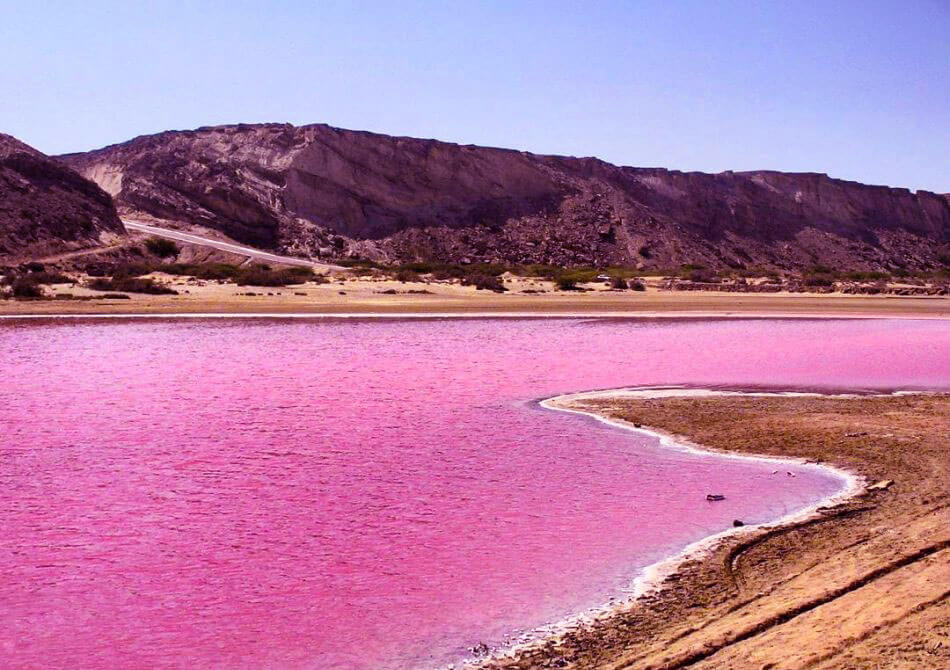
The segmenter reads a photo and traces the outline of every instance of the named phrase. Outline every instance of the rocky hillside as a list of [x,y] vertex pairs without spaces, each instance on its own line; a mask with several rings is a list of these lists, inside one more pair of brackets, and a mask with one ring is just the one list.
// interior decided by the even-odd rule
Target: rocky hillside
[[109,194],[62,163],[48,157],[8,135],[0,134],[0,258],[13,260],[28,259],[78,249],[97,246],[125,232]]
[[360,255],[376,258],[465,262],[547,263],[561,265],[632,265],[667,268],[689,263],[710,267],[803,269],[817,265],[858,270],[931,269],[938,266],[950,243],[950,196],[842,181],[820,174],[757,172],[710,174],[615,166],[593,158],[562,157],[344,130],[322,125],[303,126],[267,124],[225,126],[147,136],[95,151],[61,158],[114,195],[120,211],[215,228],[242,242],[321,258]]

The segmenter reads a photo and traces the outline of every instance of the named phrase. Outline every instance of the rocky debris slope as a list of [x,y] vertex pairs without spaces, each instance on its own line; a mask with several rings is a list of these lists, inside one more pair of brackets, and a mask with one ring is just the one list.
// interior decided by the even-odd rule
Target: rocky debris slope
[[95,247],[125,232],[109,194],[59,161],[50,158],[8,135],[0,134],[0,257],[8,259],[28,259],[82,248]]
[[296,254],[334,258],[355,254],[378,259],[571,265],[619,265],[665,268],[691,263],[715,269],[766,267],[801,271],[816,265],[863,270],[930,270],[941,266],[950,248],[950,196],[836,180],[825,175],[758,172],[710,174],[615,166],[596,159],[551,156],[338,129],[323,125],[264,124],[223,126],[162,133],[62,159],[114,195],[121,211],[215,228],[242,242]]

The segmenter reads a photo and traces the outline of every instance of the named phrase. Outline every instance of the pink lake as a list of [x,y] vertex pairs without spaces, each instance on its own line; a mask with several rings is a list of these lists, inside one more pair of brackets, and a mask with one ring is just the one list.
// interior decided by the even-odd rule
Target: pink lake
[[[736,517],[750,523],[774,520],[838,492],[843,481],[813,466],[797,466],[797,477],[772,477],[772,465],[664,450],[653,439],[538,406],[538,399],[565,392],[654,384],[831,389],[947,389],[950,384],[950,329],[945,322],[920,320],[318,320],[188,320],[0,321],[0,664],[5,668],[260,668],[379,669],[437,667],[460,659],[476,643],[500,644],[507,638],[600,604],[620,593],[644,567],[730,525]],[[708,491],[725,493],[726,502],[706,504]]]

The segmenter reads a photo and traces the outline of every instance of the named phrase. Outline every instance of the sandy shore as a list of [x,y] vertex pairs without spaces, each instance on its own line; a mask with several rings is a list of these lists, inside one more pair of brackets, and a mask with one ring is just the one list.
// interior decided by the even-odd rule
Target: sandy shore
[[854,476],[843,496],[776,526],[747,527],[693,549],[686,558],[660,566],[647,576],[659,588],[595,620],[480,666],[493,669],[561,667],[574,668],[938,668],[950,663],[950,493],[946,485],[950,471],[950,394],[921,394],[884,396],[734,395],[645,397],[627,393],[577,395],[554,402],[558,408],[596,414],[610,421],[643,426],[679,442],[733,454],[776,456],[829,463]]
[[508,281],[509,292],[498,294],[456,284],[411,282],[354,278],[322,284],[313,283],[279,288],[246,287],[162,276],[157,279],[178,291],[180,295],[162,296],[131,294],[124,300],[105,299],[102,294],[77,285],[59,284],[48,289],[50,294],[67,294],[77,299],[32,301],[0,300],[0,315],[85,314],[472,314],[476,315],[512,313],[546,315],[575,314],[616,316],[625,315],[733,316],[756,315],[781,316],[903,316],[937,318],[950,318],[950,297],[918,297],[798,294],[748,294],[663,291],[651,289],[645,292],[613,291],[601,287],[585,292],[554,291],[544,282],[521,278]]

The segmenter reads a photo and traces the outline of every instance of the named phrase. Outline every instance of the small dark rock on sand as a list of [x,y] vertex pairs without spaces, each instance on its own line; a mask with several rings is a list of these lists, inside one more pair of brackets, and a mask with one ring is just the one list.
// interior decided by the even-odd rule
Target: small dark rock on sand
[[483,656],[487,655],[490,651],[488,645],[483,642],[479,642],[478,644],[471,648],[471,652],[476,656]]

